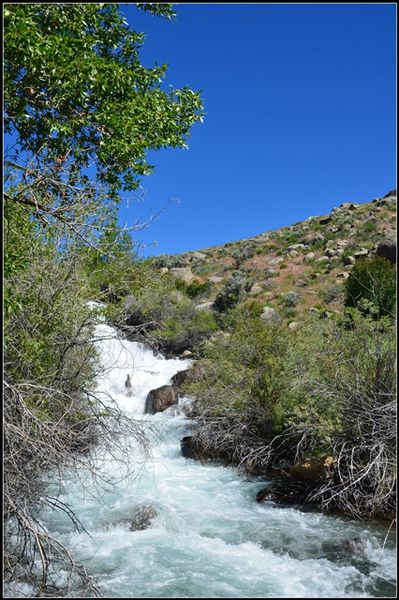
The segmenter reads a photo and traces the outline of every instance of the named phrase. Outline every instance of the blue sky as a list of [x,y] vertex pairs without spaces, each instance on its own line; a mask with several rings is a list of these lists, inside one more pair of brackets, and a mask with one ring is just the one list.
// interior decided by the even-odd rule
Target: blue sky
[[172,202],[156,222],[135,237],[147,245],[157,239],[157,246],[147,246],[144,254],[173,253],[201,248],[247,237],[329,211],[343,201],[366,202],[389,191],[395,184],[395,108],[396,96],[395,63],[396,9],[393,4],[176,4],[177,22],[170,22],[139,11],[132,5],[123,5],[123,11],[131,27],[147,33],[141,55],[145,66],[165,62],[170,64],[166,83],[179,87],[186,84],[202,92],[206,114],[204,123],[193,126],[189,150],[167,149],[148,155],[157,171],[142,182],[146,191],[144,201],[121,209],[121,222],[146,218]]

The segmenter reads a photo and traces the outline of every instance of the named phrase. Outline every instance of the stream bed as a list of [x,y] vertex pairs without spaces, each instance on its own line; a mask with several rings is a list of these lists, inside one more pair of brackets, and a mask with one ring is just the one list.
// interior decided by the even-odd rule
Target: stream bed
[[[78,533],[64,513],[47,511],[41,515],[41,521],[52,534],[57,536],[96,579],[99,590],[104,597],[118,598],[273,597],[394,597],[396,593],[396,559],[393,531],[385,540],[388,525],[354,521],[348,518],[278,506],[270,502],[259,504],[254,500],[257,492],[266,482],[238,475],[236,469],[187,459],[181,455],[180,441],[186,434],[190,422],[176,406],[155,415],[144,415],[145,398],[149,390],[167,384],[172,376],[189,365],[188,361],[176,359],[167,360],[138,343],[118,339],[114,330],[103,323],[97,326],[98,341],[104,373],[98,378],[97,392],[113,399],[146,430],[151,447],[151,458],[144,461],[138,444],[112,455],[98,451],[104,474],[120,481],[99,493],[88,476],[65,478],[59,499],[71,506],[87,531]],[[129,518],[139,506],[151,510],[152,522],[148,528],[130,531]],[[361,538],[363,550],[358,553],[350,553],[341,543],[352,538]],[[132,380],[132,395],[128,396],[124,383],[129,373]],[[124,462],[133,467],[134,475],[126,477]]]

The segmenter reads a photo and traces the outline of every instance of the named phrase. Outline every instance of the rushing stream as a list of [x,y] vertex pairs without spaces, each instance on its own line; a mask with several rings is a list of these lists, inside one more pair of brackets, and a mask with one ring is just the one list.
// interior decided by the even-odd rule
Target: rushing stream
[[[107,369],[98,380],[98,392],[110,395],[124,411],[130,413],[148,429],[152,447],[152,457],[141,463],[139,449],[122,452],[123,456],[136,471],[135,477],[123,478],[124,466],[117,456],[102,456],[105,472],[121,480],[114,488],[103,491],[100,497],[91,489],[90,478],[84,476],[64,481],[61,499],[72,507],[85,527],[87,533],[76,533],[66,515],[50,511],[42,515],[42,520],[50,532],[57,535],[97,579],[100,592],[106,597],[181,597],[185,598],[206,597],[395,597],[395,556],[393,535],[384,542],[387,526],[352,521],[346,518],[278,506],[272,503],[259,504],[254,501],[256,493],[266,483],[239,476],[235,469],[186,459],[181,455],[180,440],[187,432],[188,420],[174,407],[154,416],[144,415],[144,402],[149,390],[168,383],[175,373],[187,367],[188,361],[163,359],[137,343],[117,340],[112,327],[102,324],[97,327],[98,337],[109,338],[99,341],[102,365]],[[132,514],[138,505],[151,506],[157,513],[148,529],[132,531],[123,519]],[[343,540],[359,537],[364,543],[364,552],[352,555],[341,546]],[[133,394],[129,398],[124,385],[128,372],[132,376]]]

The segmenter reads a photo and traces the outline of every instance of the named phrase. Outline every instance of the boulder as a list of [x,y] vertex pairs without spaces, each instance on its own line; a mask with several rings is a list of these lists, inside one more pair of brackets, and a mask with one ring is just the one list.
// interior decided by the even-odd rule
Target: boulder
[[276,265],[282,263],[284,259],[281,257],[276,257],[269,261],[269,265]]
[[169,271],[170,270],[166,267],[163,267],[159,269],[159,273],[164,274],[168,273]]
[[152,525],[154,519],[158,516],[158,512],[153,506],[149,505],[141,505],[136,508],[130,520],[129,518],[130,523],[129,527],[130,531],[144,530],[148,528]]
[[181,441],[181,450],[182,454],[185,458],[189,458],[196,459],[200,458],[200,448],[198,444],[193,436],[184,436]]
[[337,255],[337,251],[331,248],[327,248],[325,251],[325,256],[327,256],[329,258],[335,257]]
[[298,243],[296,244],[291,245],[286,249],[289,251],[295,250],[293,251],[302,250],[303,250],[307,248],[307,245],[306,245],[302,243]]
[[312,245],[318,242],[324,242],[325,238],[322,233],[316,232],[310,232],[303,238],[306,243],[310,245]]
[[355,260],[356,258],[360,258],[368,255],[369,254],[369,250],[365,249],[366,248],[361,248],[360,250],[354,253]]
[[346,256],[342,258],[344,266],[345,265],[351,265],[355,264],[355,258],[352,256]]
[[275,495],[270,487],[266,487],[258,491],[255,498],[256,502],[261,503],[268,501],[276,502],[277,500],[276,495]]
[[308,284],[307,280],[299,279],[297,280],[296,280],[294,285],[297,287],[306,287]]
[[376,254],[387,259],[392,263],[396,264],[396,241],[388,239],[379,243],[376,250]]
[[288,327],[289,329],[294,331],[298,329],[303,325],[299,322],[298,322],[293,321],[289,323]]
[[249,292],[249,295],[255,295],[260,293],[263,291],[263,287],[260,284],[256,283],[254,284],[253,284]]
[[351,554],[358,555],[364,555],[366,551],[366,547],[365,543],[360,537],[354,537],[356,538],[347,539],[342,542],[342,548],[347,552]]
[[130,531],[144,530],[150,527],[153,521],[158,515],[158,511],[151,505],[146,505],[145,504],[136,506],[131,515],[125,516],[103,524],[104,528],[107,530],[118,525],[128,526]]
[[189,267],[181,267],[179,268],[174,268],[170,269],[170,273],[175,277],[189,284],[194,278],[194,275]]
[[190,258],[193,259],[197,260],[202,261],[207,259],[207,256],[204,254],[200,252],[197,251],[193,253]]
[[349,273],[345,272],[341,272],[337,274],[337,279],[344,280],[345,280],[349,278]]
[[304,257],[304,262],[309,262],[315,258],[315,253],[313,252],[308,252]]
[[221,283],[224,279],[224,277],[222,276],[211,276],[210,278],[209,276],[209,281],[213,283]]
[[260,316],[261,319],[267,321],[276,321],[280,320],[280,317],[276,309],[266,306],[263,310],[262,314]]
[[300,463],[295,464],[290,470],[290,475],[295,478],[305,482],[313,483],[321,479],[327,479],[330,475],[330,469],[332,468],[336,461],[332,456],[325,456],[321,458],[311,458]]
[[145,414],[154,414],[163,411],[174,404],[178,404],[179,392],[177,387],[168,385],[164,385],[156,389],[151,390],[148,394],[146,399],[145,408]]
[[330,262],[329,261],[329,257],[325,255],[317,259],[316,258],[316,263],[321,264]]
[[195,309],[201,311],[206,311],[210,312],[214,309],[212,309],[213,305],[213,301],[208,301],[210,302],[204,302],[199,304],[195,306]]
[[171,383],[176,387],[180,388],[182,384],[187,383],[196,383],[200,381],[204,377],[205,369],[199,365],[196,365],[190,368],[180,371],[174,375],[171,379]]
[[318,220],[320,224],[326,224],[330,222],[332,218],[332,216],[331,215],[327,215],[319,218]]

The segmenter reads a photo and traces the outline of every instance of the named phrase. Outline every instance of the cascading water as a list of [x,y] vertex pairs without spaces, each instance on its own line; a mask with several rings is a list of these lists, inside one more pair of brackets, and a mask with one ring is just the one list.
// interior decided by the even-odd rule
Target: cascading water
[[[240,477],[234,469],[185,459],[180,453],[180,440],[186,433],[188,420],[172,408],[152,416],[143,415],[147,391],[168,383],[175,373],[187,367],[188,361],[164,359],[137,343],[119,340],[111,327],[100,323],[97,330],[104,373],[98,379],[97,392],[114,399],[125,412],[130,414],[149,430],[148,434],[152,447],[152,458],[141,463],[138,447],[122,453],[124,461],[136,466],[134,478],[124,478],[124,467],[118,456],[104,455],[100,457],[106,473],[120,482],[114,487],[104,490],[101,495],[91,493],[88,478],[75,476],[65,481],[60,499],[71,507],[85,526],[86,533],[77,533],[64,513],[45,513],[40,517],[48,530],[65,544],[96,579],[103,597],[249,597],[372,597],[395,596],[395,560],[394,541],[388,537],[384,546],[386,528],[313,512],[305,512],[268,503],[260,505],[254,501],[256,493],[265,483]],[[148,528],[130,531],[129,519],[138,505],[150,511],[152,522]],[[363,541],[364,552],[357,554],[346,552],[340,543],[355,536]],[[132,396],[128,395],[124,384],[128,373],[132,379]]]

